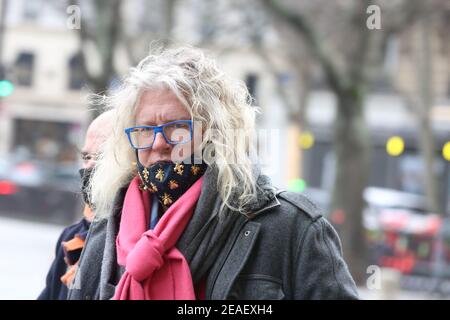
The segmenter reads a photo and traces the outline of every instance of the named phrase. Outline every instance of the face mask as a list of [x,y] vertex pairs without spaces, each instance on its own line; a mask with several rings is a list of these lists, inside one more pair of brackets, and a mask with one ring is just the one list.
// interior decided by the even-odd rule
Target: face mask
[[138,173],[142,182],[140,186],[141,190],[147,190],[156,195],[161,204],[167,208],[170,206],[202,176],[206,170],[207,166],[204,162],[196,165],[192,154],[190,164],[182,162],[178,163],[168,162],[158,162],[147,168],[141,164],[136,153],[137,161]]
[[90,200],[91,199],[90,194],[88,190],[88,188],[90,180],[93,170],[93,168],[89,168],[85,169],[83,168],[79,170],[79,172],[81,180],[81,194],[82,192],[84,202],[90,207],[93,208],[93,206]]

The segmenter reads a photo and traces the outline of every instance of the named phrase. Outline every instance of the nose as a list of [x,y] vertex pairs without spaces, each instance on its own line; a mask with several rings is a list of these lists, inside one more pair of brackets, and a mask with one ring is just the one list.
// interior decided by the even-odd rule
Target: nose
[[161,132],[157,132],[151,150],[155,152],[167,152],[171,147],[170,143],[169,145]]
[[167,143],[163,136],[160,132],[157,132],[153,143],[151,148],[142,150],[138,153],[139,161],[147,167],[153,165],[157,161],[170,157],[171,149],[171,145]]

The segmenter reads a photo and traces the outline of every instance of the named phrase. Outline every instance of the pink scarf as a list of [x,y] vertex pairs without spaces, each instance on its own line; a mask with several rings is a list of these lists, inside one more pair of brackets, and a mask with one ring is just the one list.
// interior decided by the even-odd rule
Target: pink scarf
[[125,197],[119,231],[116,241],[118,262],[126,270],[119,282],[113,300],[142,300],[146,299],[159,300],[192,300],[196,298],[189,266],[185,258],[175,245],[190,220],[201,192],[202,177],[193,184],[178,200],[169,207],[153,230],[147,230],[149,216],[150,198],[147,191],[140,191],[138,187],[140,178],[136,177],[132,180]]

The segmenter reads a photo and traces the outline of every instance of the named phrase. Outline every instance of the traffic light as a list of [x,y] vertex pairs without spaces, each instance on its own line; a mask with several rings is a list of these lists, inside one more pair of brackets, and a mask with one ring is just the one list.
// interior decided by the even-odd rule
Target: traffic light
[[0,97],[6,97],[10,95],[13,91],[14,89],[14,85],[8,80],[0,80]]

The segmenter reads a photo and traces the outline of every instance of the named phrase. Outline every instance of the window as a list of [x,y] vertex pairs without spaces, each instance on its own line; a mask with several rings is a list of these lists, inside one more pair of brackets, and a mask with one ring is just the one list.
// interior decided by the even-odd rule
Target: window
[[23,10],[22,15],[23,13],[23,19],[27,21],[36,21],[39,13],[42,8],[43,3],[39,0],[35,0],[31,1],[23,2]]
[[34,64],[34,53],[28,53],[24,52],[19,54],[16,60],[14,67],[14,71],[16,82],[19,86],[23,86],[28,87],[32,85],[33,72]]
[[79,90],[83,87],[84,83],[84,76],[82,66],[82,56],[79,54],[74,55],[69,61],[69,89],[74,90]]
[[76,163],[78,159],[78,155],[76,150],[72,143],[70,135],[74,125],[73,123],[63,122],[42,121],[38,120],[19,119],[15,119],[14,126],[14,146],[23,146],[30,151],[34,159],[48,161],[61,162],[70,160],[71,162]]

